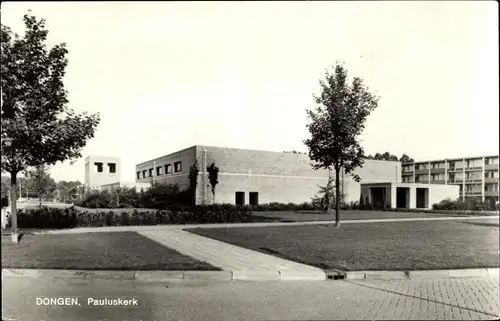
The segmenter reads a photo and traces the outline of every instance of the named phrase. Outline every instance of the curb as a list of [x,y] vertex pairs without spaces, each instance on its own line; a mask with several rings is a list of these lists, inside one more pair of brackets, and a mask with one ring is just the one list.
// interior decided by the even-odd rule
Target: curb
[[116,271],[64,270],[42,269],[12,269],[6,268],[2,270],[2,276],[13,277],[47,278],[68,279],[93,280],[121,280],[145,282],[164,282],[187,281],[195,282],[210,281],[218,282],[221,281],[259,281],[318,280],[325,280],[326,276],[324,272],[319,270],[312,273],[309,271],[274,271],[258,270],[236,271]]
[[408,279],[415,280],[422,279],[479,277],[500,278],[500,268],[455,269],[451,270],[392,271],[342,271],[338,270],[316,271],[274,271],[258,270],[236,271],[107,271],[73,270],[35,269],[14,269],[4,268],[1,276],[14,277],[49,278],[91,280],[122,280],[144,282],[166,282],[187,281],[196,282],[209,281],[220,282],[243,281],[320,281],[332,279],[337,280],[401,280]]
[[371,280],[381,280],[424,279],[447,278],[458,278],[481,277],[499,278],[500,272],[500,268],[474,268],[472,269],[462,269],[440,270],[427,270],[405,271],[340,271],[336,270],[326,274],[328,275],[335,276],[339,279],[356,280],[368,279]]
[[13,277],[47,278],[68,279],[93,280],[117,280],[128,281],[151,282],[191,281],[232,281],[232,272],[224,271],[93,271],[71,270],[29,269],[2,269],[2,276]]

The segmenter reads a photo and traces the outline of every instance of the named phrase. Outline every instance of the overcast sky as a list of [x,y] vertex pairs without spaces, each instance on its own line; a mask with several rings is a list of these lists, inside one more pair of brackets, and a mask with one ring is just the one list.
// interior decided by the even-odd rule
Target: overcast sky
[[[99,112],[102,119],[96,134],[83,151],[83,155],[121,156],[123,181],[134,181],[135,164],[197,144],[278,151],[289,150],[307,151],[302,142],[308,135],[305,109],[313,106],[312,94],[320,91],[318,81],[337,60],[345,62],[351,76],[361,77],[372,91],[381,96],[378,108],[369,118],[362,138],[366,153],[389,152],[399,155],[406,153],[418,160],[499,153],[498,9],[496,1],[447,2],[425,1],[357,2],[140,2],[108,3],[102,2],[2,3],[1,22],[20,33],[25,29],[21,18],[30,8],[37,17],[46,18],[50,45],[66,41],[69,52],[65,85],[69,93],[70,107],[77,111]],[[84,180],[83,158],[71,166],[67,163],[56,165],[51,171],[56,180]]]

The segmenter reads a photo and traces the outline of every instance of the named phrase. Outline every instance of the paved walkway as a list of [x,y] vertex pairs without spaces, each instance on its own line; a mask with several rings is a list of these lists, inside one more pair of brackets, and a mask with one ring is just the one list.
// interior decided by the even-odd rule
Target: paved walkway
[[318,268],[286,260],[255,251],[239,247],[226,243],[190,233],[179,229],[175,230],[163,231],[143,231],[138,233],[159,243],[198,260],[203,261],[227,271],[232,271],[234,279],[244,279],[250,277],[255,280],[260,274],[262,278],[267,280],[271,279],[280,280],[299,278],[301,279],[320,280],[325,280],[325,274],[323,270]]
[[[175,230],[195,228],[217,228],[244,227],[285,226],[308,225],[323,225],[336,223],[333,221],[311,221],[307,222],[297,222],[275,223],[271,222],[261,223],[231,223],[209,224],[196,224],[174,225],[133,226],[116,226],[79,228],[59,230],[52,230],[39,232],[35,232],[36,234],[40,233],[57,234],[71,234],[78,233],[101,232],[109,232],[132,231],[138,232],[145,231],[170,230]],[[356,220],[350,220],[340,221],[341,225],[346,224],[384,223],[395,222],[422,221],[458,220],[499,220],[499,216],[467,216],[465,217],[443,217],[421,218],[378,219]]]

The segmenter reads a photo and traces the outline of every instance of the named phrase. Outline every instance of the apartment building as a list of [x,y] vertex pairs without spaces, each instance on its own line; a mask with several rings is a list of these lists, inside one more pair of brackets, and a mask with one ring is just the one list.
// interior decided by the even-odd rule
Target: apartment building
[[499,155],[489,155],[491,156],[470,157],[436,160],[407,163],[402,164],[402,183],[409,183],[439,184],[450,185],[458,185],[460,198],[464,200],[468,198],[477,198],[483,201],[489,200],[498,201],[499,197]]

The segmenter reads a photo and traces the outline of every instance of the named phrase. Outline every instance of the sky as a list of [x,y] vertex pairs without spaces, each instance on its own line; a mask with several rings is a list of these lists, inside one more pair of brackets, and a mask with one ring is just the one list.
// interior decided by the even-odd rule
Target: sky
[[338,61],[344,63],[351,77],[361,77],[372,92],[380,96],[379,106],[368,118],[361,142],[367,154],[389,152],[399,156],[405,153],[418,160],[499,154],[498,5],[496,1],[408,1],[256,2],[2,2],[1,22],[21,34],[25,28],[21,17],[30,9],[36,17],[46,19],[49,47],[65,41],[69,52],[65,86],[69,93],[69,107],[78,112],[100,112],[101,120],[95,136],[82,151],[82,157],[74,165],[59,163],[50,170],[55,180],[84,180],[84,158],[89,155],[121,157],[123,181],[134,181],[136,164],[195,145],[203,145],[276,151],[294,150],[308,152],[302,140],[308,138],[306,109],[314,107],[313,94],[319,94],[319,81]]

